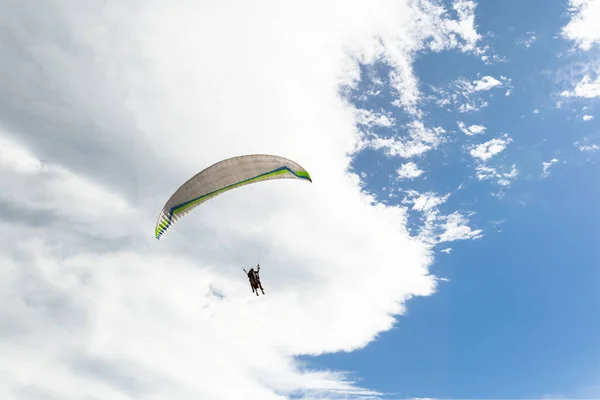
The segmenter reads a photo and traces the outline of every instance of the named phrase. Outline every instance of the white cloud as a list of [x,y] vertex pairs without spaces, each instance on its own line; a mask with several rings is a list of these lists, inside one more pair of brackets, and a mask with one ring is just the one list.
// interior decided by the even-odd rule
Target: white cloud
[[416,211],[425,212],[430,211],[436,209],[440,205],[446,202],[446,201],[450,195],[448,194],[440,197],[433,193],[432,192],[422,193],[412,190],[408,190],[408,196],[403,201],[404,204],[412,204],[412,209]]
[[590,121],[594,119],[594,117],[590,115],[586,115],[588,114],[584,115],[583,115],[582,119],[587,122],[588,121]]
[[579,150],[585,152],[594,152],[598,150],[600,150],[600,146],[599,146],[596,144],[592,144],[590,145],[581,145],[579,146]]
[[470,125],[468,129],[471,134],[480,134],[484,133],[486,129],[484,126],[480,125]]
[[[0,136],[0,176],[3,183],[3,190],[0,198],[8,202],[13,202],[18,198],[18,206],[28,211],[41,210],[52,210],[63,218],[70,218],[75,213],[82,224],[102,221],[107,215],[111,215],[118,219],[126,218],[130,208],[125,200],[108,189],[98,185],[88,178],[76,175],[57,164],[48,165],[37,158],[15,140],[5,136]],[[111,226],[105,225],[106,232],[110,232]],[[32,196],[32,185],[36,190]],[[120,236],[120,232],[115,232],[114,236]]]
[[[450,20],[437,4],[420,1],[413,8],[402,2],[280,2],[277,7],[260,8],[248,2],[214,2],[209,9],[193,2],[172,5],[151,1],[84,3],[74,7],[49,2],[34,7],[27,2],[11,2],[4,11],[21,18],[6,28],[17,44],[1,47],[0,92],[20,113],[2,113],[16,130],[1,137],[19,137],[2,148],[2,182],[0,228],[11,232],[0,244],[0,317],[5,334],[0,341],[0,392],[16,397],[86,398],[277,399],[296,391],[318,398],[370,396],[342,372],[303,370],[293,356],[359,349],[394,324],[393,316],[403,312],[405,299],[434,292],[437,279],[426,270],[432,260],[430,246],[407,235],[405,208],[383,206],[360,192],[359,177],[345,173],[360,136],[355,127],[357,115],[339,95],[340,86],[356,85],[360,65],[382,59],[391,65],[399,105],[416,114],[420,95],[411,56],[434,41],[441,48],[473,49],[478,39],[473,27],[473,2],[455,2],[459,20]],[[259,152],[282,154],[298,161],[311,172],[315,183],[271,182],[224,194],[184,220],[159,243],[153,237],[154,224],[162,203],[180,183],[202,168],[227,156]],[[443,128],[426,128],[418,117],[397,154],[419,154],[441,143]],[[444,241],[478,237],[461,215],[439,216]],[[239,266],[254,264],[260,253],[266,297],[253,297]],[[440,200],[416,197],[414,210],[433,211]],[[362,123],[392,123],[378,116],[363,114]]]
[[447,242],[459,240],[478,239],[483,237],[482,230],[475,230],[467,225],[468,221],[464,216],[457,212],[454,212],[447,217],[443,226],[444,232],[439,237],[439,242]]
[[432,88],[435,100],[438,105],[442,107],[453,105],[461,113],[466,113],[478,111],[488,106],[488,102],[484,99],[483,95],[493,89],[511,85],[511,80],[506,77],[502,76],[498,79],[491,76],[483,76],[482,78],[474,80],[470,80],[463,78],[459,78],[453,81],[448,89],[440,88]]
[[573,90],[566,90],[561,93],[561,96],[566,97],[593,98],[600,97],[600,68],[599,70],[593,71],[584,75],[582,79],[576,84]]
[[429,151],[438,147],[445,140],[443,135],[446,131],[441,127],[428,128],[422,121],[416,120],[404,127],[409,135],[390,138],[384,138],[374,135],[362,143],[362,147],[368,146],[377,149],[384,149],[389,156],[398,156],[404,158],[408,158],[421,155]]
[[526,47],[526,48],[530,48],[532,45],[537,39],[536,35],[535,37],[535,32],[527,32],[526,34],[527,38],[519,40],[518,43]]
[[482,125],[471,125],[467,127],[465,123],[458,121],[458,125],[460,130],[465,134],[470,136],[473,135],[481,134],[485,133],[486,129],[486,127]]
[[598,22],[600,19],[600,0],[569,0],[569,10],[571,14],[571,19],[567,25],[562,30],[562,35],[567,39],[575,42],[578,47],[584,51],[588,51],[595,45],[600,44],[600,26]]
[[421,212],[423,225],[419,230],[418,237],[426,243],[437,244],[449,241],[475,239],[482,237],[482,230],[475,230],[470,227],[468,219],[458,212],[445,215],[439,210],[440,206],[444,204],[450,196],[450,194],[439,196],[432,192],[420,193],[414,190],[406,190],[407,196],[402,200],[402,204],[412,205],[411,210]]
[[518,170],[514,164],[510,167],[510,171],[506,172],[502,171],[498,171],[498,169],[484,164],[481,164],[476,167],[476,177],[480,180],[489,180],[496,179],[498,184],[502,186],[509,186],[512,181],[518,176]]
[[[474,21],[476,2],[468,0],[458,0],[452,5],[459,19],[448,19],[448,11],[446,7],[438,2],[425,1],[416,3],[414,8],[393,11],[405,13],[403,33],[391,26],[381,27],[377,33],[380,37],[374,38],[370,52],[370,56],[380,55],[384,49],[388,49],[383,60],[394,68],[389,77],[397,96],[393,104],[404,109],[415,116],[420,117],[421,113],[417,106],[422,97],[418,88],[418,80],[413,71],[412,65],[407,62],[407,56],[426,47],[433,51],[439,51],[451,49],[459,49],[464,52],[480,53],[484,51],[476,46],[481,36],[477,33]],[[381,18],[390,18],[383,13],[387,11],[376,9],[382,12]],[[404,33],[410,31],[410,37]]]
[[452,252],[452,248],[446,248],[440,251],[443,253],[450,254]]
[[503,138],[498,138],[492,139],[486,142],[479,145],[473,147],[470,151],[471,157],[486,161],[503,151],[512,140],[509,136],[505,134]]
[[376,126],[389,128],[393,126],[395,122],[395,120],[391,115],[387,115],[368,110],[362,109],[356,109],[356,120],[358,124],[368,127]]
[[501,82],[493,77],[489,76],[485,76],[480,79],[473,82],[471,86],[473,92],[482,91],[488,91],[498,86],[502,86],[502,82]]
[[479,111],[479,110],[488,106],[488,102],[486,101],[482,101],[478,103],[474,102],[468,103],[464,103],[459,106],[458,111],[461,113],[465,113]]
[[476,171],[477,169],[477,178],[481,181],[489,179],[495,177],[497,173],[495,168],[490,167],[486,165],[478,165]]
[[419,168],[414,162],[409,162],[401,165],[397,170],[398,178],[403,179],[410,179],[418,177],[422,175],[425,172]]
[[12,171],[27,174],[33,174],[42,172],[44,164],[39,160],[34,157],[16,141],[5,137],[0,137],[0,171],[5,172]]
[[540,113],[539,109],[534,109],[533,112],[533,114],[539,114]]
[[557,158],[554,158],[548,162],[543,162],[543,175],[544,177],[548,177],[550,175],[549,170],[551,166],[559,161]]

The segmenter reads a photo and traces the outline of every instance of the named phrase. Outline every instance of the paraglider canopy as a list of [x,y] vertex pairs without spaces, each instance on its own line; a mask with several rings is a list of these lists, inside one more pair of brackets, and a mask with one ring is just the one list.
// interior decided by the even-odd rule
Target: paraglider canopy
[[295,179],[313,182],[308,172],[294,161],[278,156],[262,154],[253,154],[234,157],[216,163],[197,174],[179,187],[166,203],[159,216],[155,230],[155,237],[160,240],[163,235],[180,219],[196,207],[210,199],[228,191],[246,185],[276,179]]

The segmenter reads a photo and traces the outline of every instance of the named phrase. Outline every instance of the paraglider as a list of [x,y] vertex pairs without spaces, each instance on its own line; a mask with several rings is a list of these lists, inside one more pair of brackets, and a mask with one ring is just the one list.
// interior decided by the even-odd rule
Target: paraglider
[[265,293],[261,283],[259,274],[260,270],[260,266],[258,263],[256,272],[252,267],[249,272],[242,268],[243,270],[247,275],[249,279],[252,290],[252,292],[259,296],[258,291],[259,287],[262,292],[263,296]]
[[160,213],[155,230],[155,237],[160,240],[163,235],[178,221],[193,209],[206,201],[230,190],[250,184],[276,179],[295,179],[313,182],[308,172],[298,164],[286,158],[270,155],[256,154],[230,158],[216,163],[197,174],[179,187],[166,203]]
[[[178,188],[168,200],[161,211],[155,229],[155,237],[160,240],[182,217],[206,201],[229,191],[247,185],[277,179],[294,179],[312,182],[310,175],[306,170],[294,161],[278,156],[262,154],[253,154],[234,157],[220,161],[198,173]],[[247,273],[253,292],[258,296],[258,288],[264,293],[259,274],[260,267],[257,263],[257,270],[251,269]]]

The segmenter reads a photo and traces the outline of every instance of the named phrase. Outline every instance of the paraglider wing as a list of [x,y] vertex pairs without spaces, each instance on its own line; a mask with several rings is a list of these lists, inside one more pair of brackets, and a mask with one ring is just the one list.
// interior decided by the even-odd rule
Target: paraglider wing
[[158,240],[182,217],[196,207],[206,201],[227,191],[250,184],[275,179],[300,179],[312,182],[311,178],[307,171],[295,162],[285,158],[271,155],[256,154],[230,158],[216,163],[202,171],[190,179],[177,189],[164,206],[159,216],[155,231],[155,235]]

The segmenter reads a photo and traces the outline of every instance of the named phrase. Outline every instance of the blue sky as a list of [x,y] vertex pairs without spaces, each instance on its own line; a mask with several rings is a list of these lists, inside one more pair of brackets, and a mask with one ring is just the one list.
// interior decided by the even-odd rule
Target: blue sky
[[[599,188],[600,0],[541,1],[443,0],[344,0],[177,2],[154,0],[82,2],[76,8],[61,1],[28,2],[8,0],[0,17],[0,227],[0,248],[0,398],[8,400],[288,399],[325,400],[484,398],[600,398],[600,307]],[[281,155],[309,170],[313,183],[277,179],[225,192],[188,213],[158,242],[153,235],[158,215],[168,198],[182,183],[211,164],[233,156],[254,153]],[[254,296],[243,271],[260,261],[265,296]]]
[[[509,77],[512,88],[509,98],[501,91],[485,97],[490,104],[479,112],[463,114],[432,104],[424,108],[428,121],[455,131],[451,140],[415,162],[427,173],[413,179],[390,184],[390,177],[403,161],[385,155],[382,150],[365,149],[355,157],[353,169],[367,174],[365,189],[385,200],[389,186],[445,194],[465,185],[445,202],[446,210],[460,209],[476,212],[471,221],[485,233],[481,240],[451,243],[451,254],[439,253],[431,271],[448,279],[434,296],[410,300],[407,315],[400,317],[394,329],[380,335],[375,342],[358,351],[304,358],[312,366],[352,371],[365,387],[389,394],[390,398],[428,397],[437,398],[541,398],[549,395],[591,399],[600,396],[600,347],[597,340],[600,329],[600,250],[598,246],[600,214],[599,167],[596,156],[582,153],[574,142],[599,137],[600,127],[596,121],[583,121],[582,114],[595,116],[598,104],[595,100],[572,102],[560,109],[555,105],[563,83],[554,79],[557,71],[581,60],[585,62],[587,55],[567,53],[573,46],[558,34],[568,20],[565,1],[478,1],[476,19],[479,31],[487,33],[486,44],[507,61],[485,66],[479,58],[455,52],[421,54],[414,66],[425,94],[429,85],[440,87],[461,76],[471,79],[485,75]],[[520,176],[497,196],[498,183],[474,179],[475,163],[463,146],[495,138],[506,132],[514,140],[492,162],[496,169],[515,164]],[[359,107],[389,113],[402,121],[403,115],[385,95],[369,100],[358,99],[366,89],[364,85],[352,94],[353,103]],[[460,120],[487,126],[483,136],[465,136],[455,124]],[[368,71],[374,71],[384,80],[388,71],[384,65],[364,66],[363,83],[368,81]],[[559,160],[545,177],[543,163],[555,158]],[[529,48],[522,42],[535,35]],[[414,213],[415,226],[419,227],[419,213]],[[387,201],[399,204],[402,196]],[[437,245],[438,251],[449,246]]]

